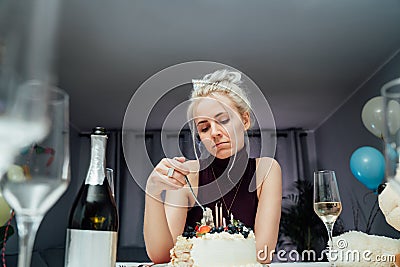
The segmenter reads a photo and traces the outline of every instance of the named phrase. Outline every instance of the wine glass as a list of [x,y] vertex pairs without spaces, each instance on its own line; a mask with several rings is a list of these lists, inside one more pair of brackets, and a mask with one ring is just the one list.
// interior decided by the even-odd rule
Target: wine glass
[[[329,252],[331,252],[333,247],[332,234],[334,224],[336,220],[341,213],[342,207],[337,184],[335,172],[331,170],[315,171],[314,174],[314,212],[318,215],[325,225],[328,233],[329,242],[328,245]],[[332,262],[330,266],[335,266]],[[330,262],[332,260],[328,257]]]
[[[65,191],[69,182],[69,103],[68,95],[62,90],[52,87],[48,92],[48,98],[44,104],[47,114],[46,124],[37,123],[36,116],[30,117],[31,112],[37,107],[32,105],[36,100],[35,96],[21,97],[28,106],[24,107],[20,106],[17,99],[14,109],[24,119],[26,124],[24,129],[17,131],[25,137],[21,139],[24,145],[18,152],[13,162],[1,179],[0,186],[4,197],[16,213],[17,226],[18,230],[20,251],[18,261],[18,267],[30,267],[32,251],[37,230],[44,216]],[[32,135],[35,130],[31,127],[37,127],[40,134]],[[28,134],[29,132],[30,138],[25,138]]]
[[115,199],[115,195],[114,178],[114,170],[111,168],[106,168],[106,175],[112,194],[112,195]]
[[400,78],[397,78],[383,85],[381,90],[381,94],[383,97],[383,111],[384,116],[383,133],[382,139],[385,143],[385,157],[386,169],[385,174],[389,185],[400,194]]
[[49,122],[46,115],[47,110],[46,106],[48,94],[48,89],[39,82],[32,80],[26,82],[14,90],[0,90],[0,151],[2,151],[0,158],[0,177],[6,172],[8,167],[13,161],[19,150],[26,146],[32,142],[40,140],[47,134]]

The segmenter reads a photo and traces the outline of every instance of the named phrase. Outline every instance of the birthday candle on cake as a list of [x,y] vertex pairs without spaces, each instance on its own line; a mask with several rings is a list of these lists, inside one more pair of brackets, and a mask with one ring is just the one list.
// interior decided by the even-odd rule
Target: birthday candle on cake
[[225,229],[226,225],[226,220],[224,216],[223,221],[223,226]]
[[219,223],[218,219],[219,221],[218,217],[219,219],[218,212],[218,205],[216,202],[215,207],[215,214],[216,218],[215,216],[216,227],[220,226],[219,225]]
[[223,219],[222,206],[222,202],[220,206],[220,211],[219,215],[220,217],[220,224],[218,225],[222,226],[223,225],[222,220],[223,220],[222,217]]

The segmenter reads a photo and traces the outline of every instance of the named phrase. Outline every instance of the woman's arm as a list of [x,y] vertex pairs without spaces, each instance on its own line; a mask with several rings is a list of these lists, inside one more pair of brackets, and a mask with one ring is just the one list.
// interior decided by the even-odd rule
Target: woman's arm
[[[149,177],[146,187],[145,209],[144,216],[144,237],[147,253],[150,259],[155,263],[164,263],[169,261],[170,257],[169,250],[174,246],[174,239],[170,230],[165,209],[164,204],[161,198],[161,194],[163,190],[180,191],[184,191],[183,187],[185,183],[184,175],[189,174],[189,171],[182,162],[185,160],[182,158],[178,158],[178,160],[163,159],[155,168]],[[170,167],[175,169],[173,177],[168,177],[167,174]],[[183,209],[177,209],[177,212],[183,213]],[[183,198],[186,196],[182,193],[178,194]]]
[[[177,237],[183,233],[187,217],[188,207],[193,207],[195,201],[187,184],[182,189],[178,190],[171,190],[166,192],[165,207],[166,214],[169,227],[172,236],[173,242],[175,245]],[[195,194],[197,194],[198,180],[198,168],[199,170],[198,162],[194,160],[188,161],[184,164],[191,172],[187,176],[190,182],[193,187]]]
[[168,224],[169,229],[174,245],[176,242],[177,236],[181,235],[184,230],[186,220],[188,208],[188,192],[187,188],[183,188],[183,189],[175,191],[167,191],[164,207]]
[[145,204],[144,223],[144,238],[146,246],[146,250],[149,257],[154,263],[163,263],[169,261],[169,248],[172,248],[173,244],[172,237],[167,224],[165,212],[163,203],[160,196],[156,199],[146,194]]
[[258,159],[256,175],[257,177],[257,185],[261,185],[259,193],[259,199],[255,224],[256,245],[257,253],[257,258],[260,263],[268,263],[272,260],[271,251],[275,249],[278,237],[281,212],[282,196],[282,178],[280,165],[277,161],[271,158],[261,158]]

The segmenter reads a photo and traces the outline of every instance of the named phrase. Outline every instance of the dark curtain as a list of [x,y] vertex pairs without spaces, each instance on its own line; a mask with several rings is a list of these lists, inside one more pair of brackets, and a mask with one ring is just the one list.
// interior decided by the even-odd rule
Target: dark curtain
[[283,189],[283,196],[287,195],[293,192],[293,183],[298,180],[307,180],[312,181],[313,177],[313,172],[316,168],[316,154],[314,137],[314,133],[298,129],[290,129],[286,130],[281,130],[277,131],[277,145],[275,158],[280,164],[282,169]]
[[[277,148],[275,157],[281,166],[282,172],[282,188],[283,198],[284,198],[291,194],[298,194],[297,190],[295,187],[295,181],[306,180],[312,181],[312,176],[316,166],[316,161],[314,135],[312,133],[297,129],[290,129],[288,130],[282,130],[277,132]],[[296,248],[287,237],[280,233],[278,239],[279,241],[277,251],[282,249],[288,252]],[[284,208],[285,206],[292,202],[284,200],[282,204]]]

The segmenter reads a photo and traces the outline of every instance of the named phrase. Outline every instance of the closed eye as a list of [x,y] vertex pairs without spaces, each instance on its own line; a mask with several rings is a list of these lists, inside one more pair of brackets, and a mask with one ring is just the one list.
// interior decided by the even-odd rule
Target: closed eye
[[227,119],[221,120],[220,123],[223,124],[227,124],[230,120],[228,117]]
[[204,127],[206,128],[203,128],[199,131],[203,132],[203,133],[208,131],[209,127]]

